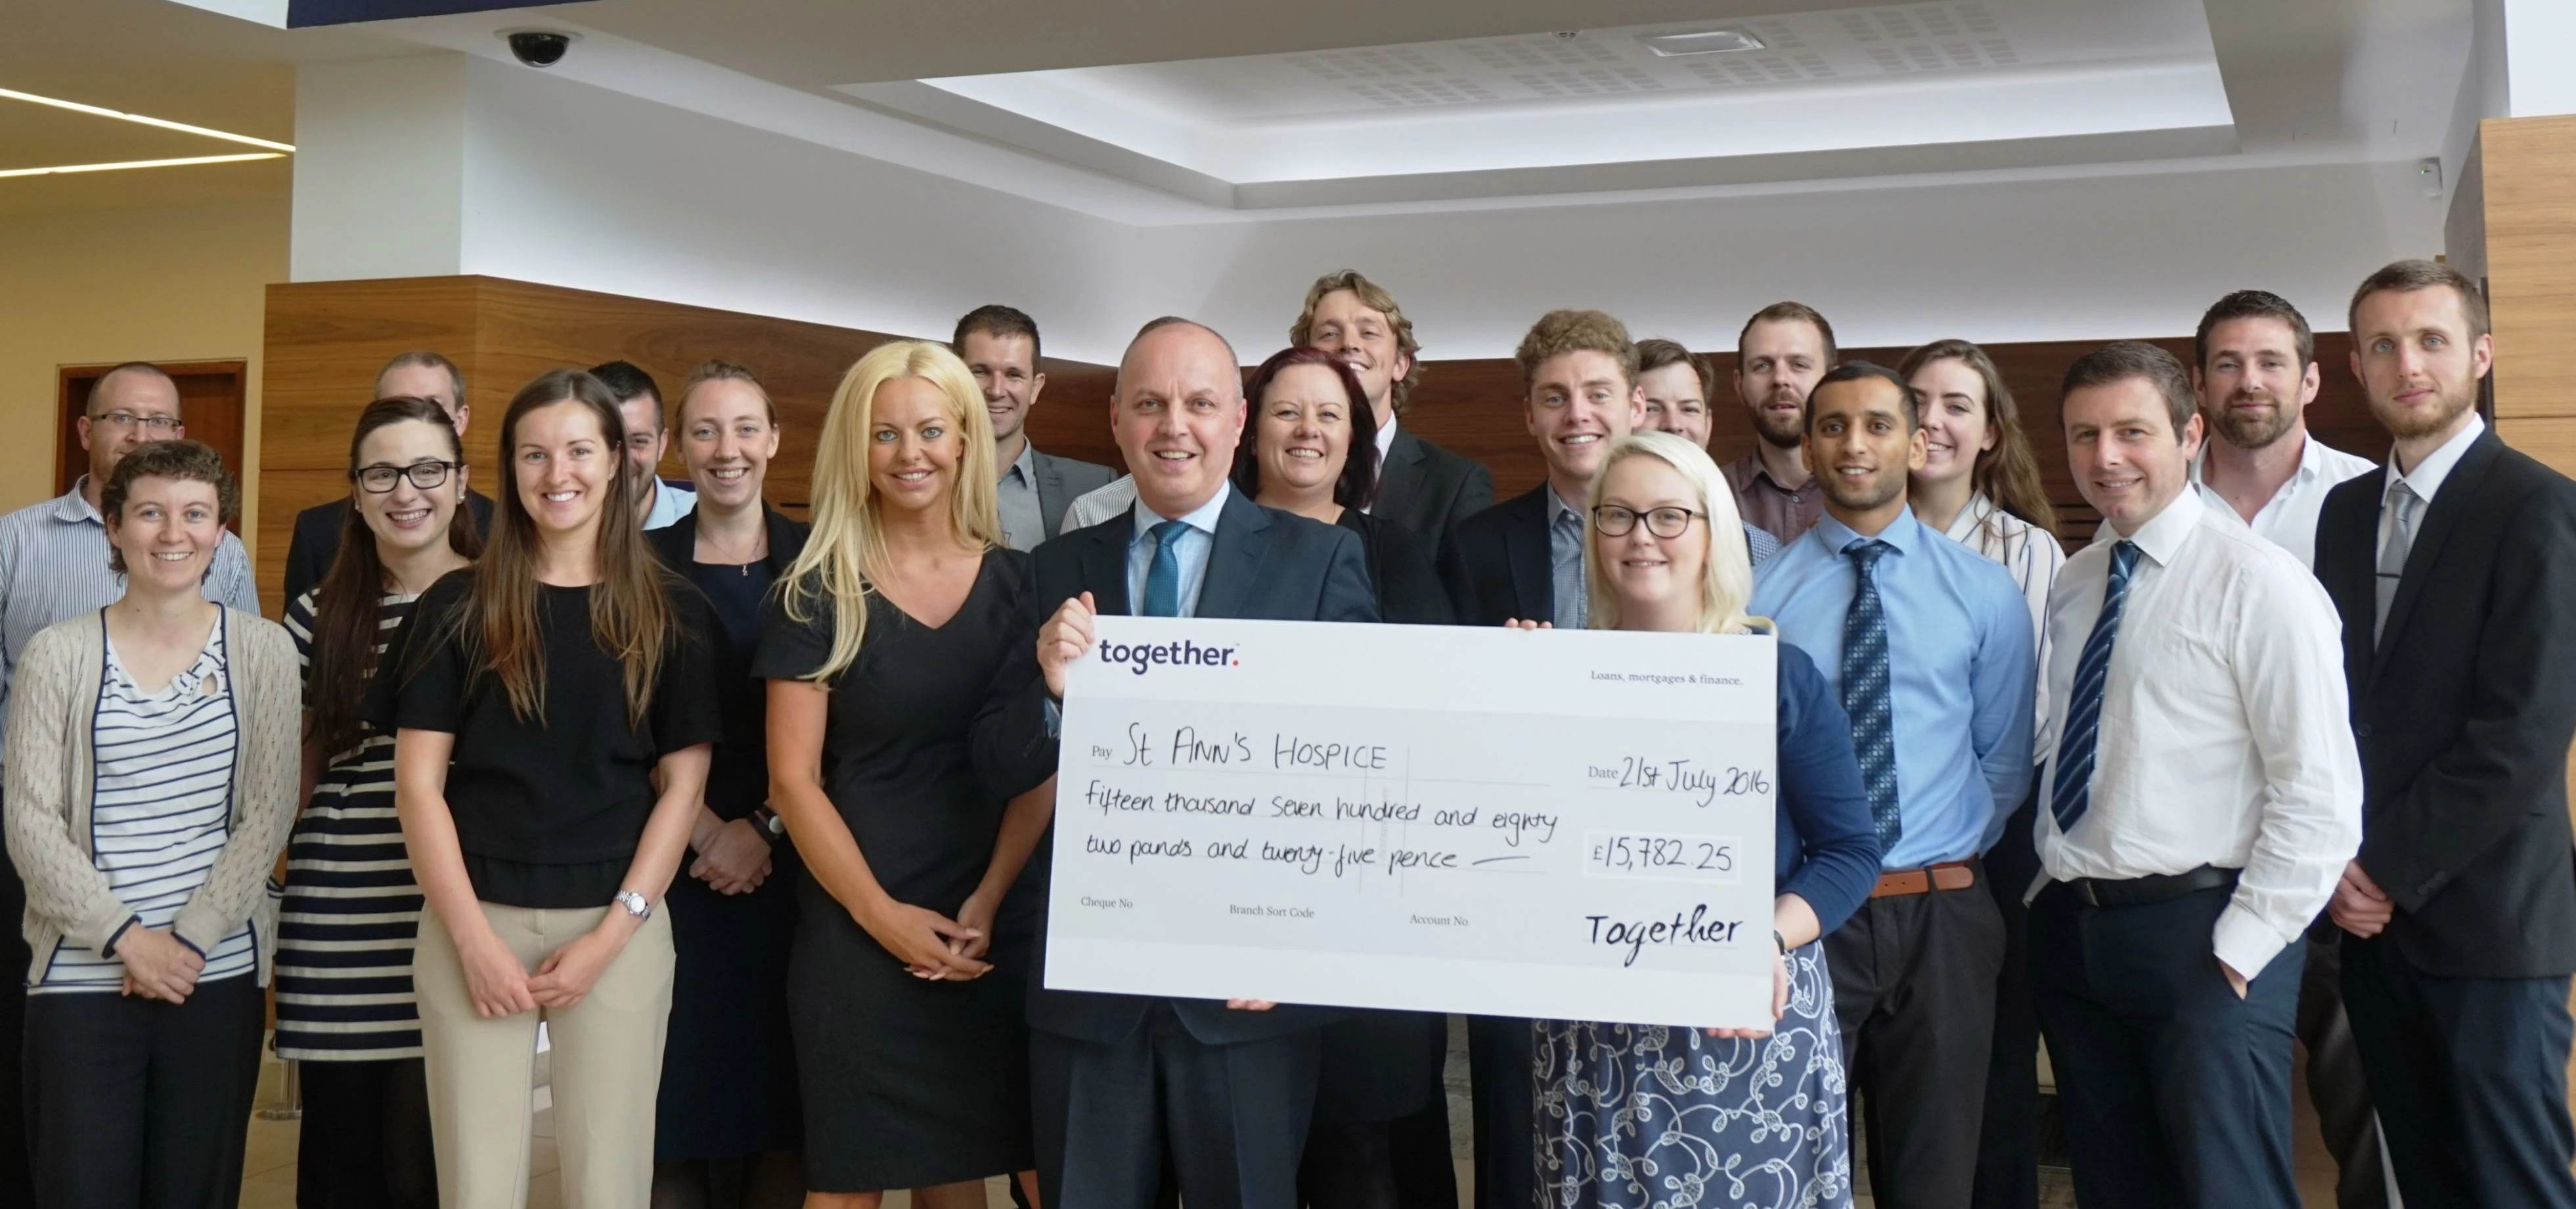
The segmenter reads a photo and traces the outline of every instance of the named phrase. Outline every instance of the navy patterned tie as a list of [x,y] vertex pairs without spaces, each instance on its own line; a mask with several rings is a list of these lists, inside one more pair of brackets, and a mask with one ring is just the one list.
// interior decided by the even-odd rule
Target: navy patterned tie
[[2115,545],[2100,613],[2083,649],[2073,680],[2058,756],[2050,806],[2062,835],[2070,832],[2089,808],[2090,785],[2095,768],[2099,718],[2105,694],[2109,664],[2139,548],[2131,541],[2121,541]]
[[1892,724],[1888,641],[1883,606],[1874,577],[1874,564],[1893,547],[1882,541],[1862,539],[1844,548],[1856,567],[1858,582],[1846,619],[1842,655],[1842,697],[1851,722],[1853,743],[1875,830],[1883,852],[1893,847],[1901,833]]
[[1157,523],[1150,531],[1156,542],[1146,580],[1145,615],[1151,617],[1180,617],[1180,574],[1177,552],[1179,540],[1188,528],[1186,521],[1170,520]]

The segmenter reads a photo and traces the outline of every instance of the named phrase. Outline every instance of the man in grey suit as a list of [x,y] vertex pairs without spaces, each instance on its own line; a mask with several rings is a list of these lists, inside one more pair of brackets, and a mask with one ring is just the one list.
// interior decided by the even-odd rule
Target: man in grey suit
[[[1129,511],[1045,543],[1033,557],[1032,621],[1046,615],[1035,646],[1044,685],[1010,707],[1023,712],[992,730],[1034,736],[1055,731],[1066,668],[1090,650],[1098,615],[1372,622],[1379,620],[1357,536],[1348,530],[1256,505],[1228,482],[1247,413],[1233,350],[1215,332],[1185,319],[1161,319],[1145,326],[1122,359],[1112,413],[1115,439],[1139,475]],[[1312,1110],[1324,1008],[1050,990],[1031,984],[1031,1093],[1041,1203],[1049,1209],[1151,1209],[1168,1167],[1181,1203],[1196,1209],[1297,1209],[1299,1160]],[[1045,904],[1052,833],[1031,857],[1028,892]]]
[[1375,497],[1363,510],[1409,529],[1431,542],[1435,563],[1452,525],[1493,505],[1492,476],[1483,465],[1424,440],[1399,423],[1418,373],[1418,345],[1411,322],[1387,291],[1355,270],[1345,269],[1322,276],[1311,286],[1299,316],[1288,331],[1291,345],[1317,347],[1336,353],[1352,366],[1369,394],[1375,415],[1381,467]]
[[1031,316],[1005,305],[987,305],[970,312],[957,323],[951,349],[967,364],[982,391],[996,440],[997,505],[1008,546],[1025,552],[1058,535],[1072,500],[1109,483],[1116,473],[1106,467],[1045,454],[1033,448],[1025,432],[1026,421],[1046,382],[1038,366],[1041,348],[1039,331]]

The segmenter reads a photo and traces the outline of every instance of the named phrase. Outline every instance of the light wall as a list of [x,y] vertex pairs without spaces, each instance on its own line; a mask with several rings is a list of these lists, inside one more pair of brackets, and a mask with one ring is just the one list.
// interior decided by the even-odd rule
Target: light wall
[[[259,432],[264,287],[287,273],[288,201],[276,199],[179,208],[20,214],[0,217],[0,432],[0,508],[16,508],[53,495],[58,433],[58,367],[65,365],[149,361],[242,360],[248,362],[244,432]],[[256,440],[249,440],[240,473],[244,486],[243,534],[256,533],[259,459]],[[136,173],[137,187],[149,187],[144,174]]]
[[[2002,343],[2184,333],[2216,296],[2247,285],[2280,291],[2334,329],[2350,284],[2389,259],[2439,252],[2444,203],[2416,192],[2411,162],[2140,170],[2090,177],[1871,182],[1820,190],[1182,225],[1131,225],[471,55],[442,55],[403,71],[446,125],[344,154],[318,127],[297,161],[298,228],[362,232],[379,218],[329,181],[458,181],[456,255],[419,257],[423,272],[480,274],[867,330],[937,334],[981,302],[1010,301],[1038,317],[1053,355],[1110,364],[1140,322],[1170,312],[1211,321],[1250,359],[1281,343],[1307,282],[1332,269],[1356,266],[1394,288],[1437,358],[1506,357],[1535,316],[1558,305],[1609,308],[1640,331],[1723,348],[1751,309],[1788,296],[1823,307],[1851,345],[1893,345],[1949,334]],[[296,281],[382,277],[390,233],[295,248]],[[299,76],[300,113],[352,112],[389,87],[382,72],[315,65]]]

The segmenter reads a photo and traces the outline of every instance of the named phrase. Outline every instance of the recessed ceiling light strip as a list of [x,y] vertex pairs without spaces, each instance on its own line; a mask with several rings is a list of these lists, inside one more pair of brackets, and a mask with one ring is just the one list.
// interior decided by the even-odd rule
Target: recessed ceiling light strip
[[65,100],[0,88],[0,98],[12,99],[152,126],[270,149],[282,153],[293,153],[296,149],[290,144],[278,142]]
[[32,168],[0,169],[0,178],[96,172],[174,166],[243,162],[284,158],[283,153],[263,152],[230,155],[68,165]]

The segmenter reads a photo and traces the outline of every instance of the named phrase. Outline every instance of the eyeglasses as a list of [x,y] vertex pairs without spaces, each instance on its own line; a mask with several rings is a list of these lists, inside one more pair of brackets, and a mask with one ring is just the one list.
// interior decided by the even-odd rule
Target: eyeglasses
[[354,477],[361,487],[370,493],[381,494],[393,491],[399,480],[407,477],[414,487],[424,490],[437,488],[446,481],[451,471],[463,468],[461,462],[423,461],[401,467],[385,464],[371,465],[360,469]]
[[129,428],[139,425],[157,437],[168,437],[181,427],[181,421],[177,417],[165,415],[140,416],[125,412],[110,412],[91,417],[94,424],[102,424],[120,428]]
[[1594,528],[1605,537],[1622,537],[1631,534],[1642,517],[1650,535],[1665,539],[1678,538],[1687,531],[1692,521],[1704,517],[1704,513],[1677,507],[1661,507],[1641,512],[1617,505],[1599,505],[1592,510]]

